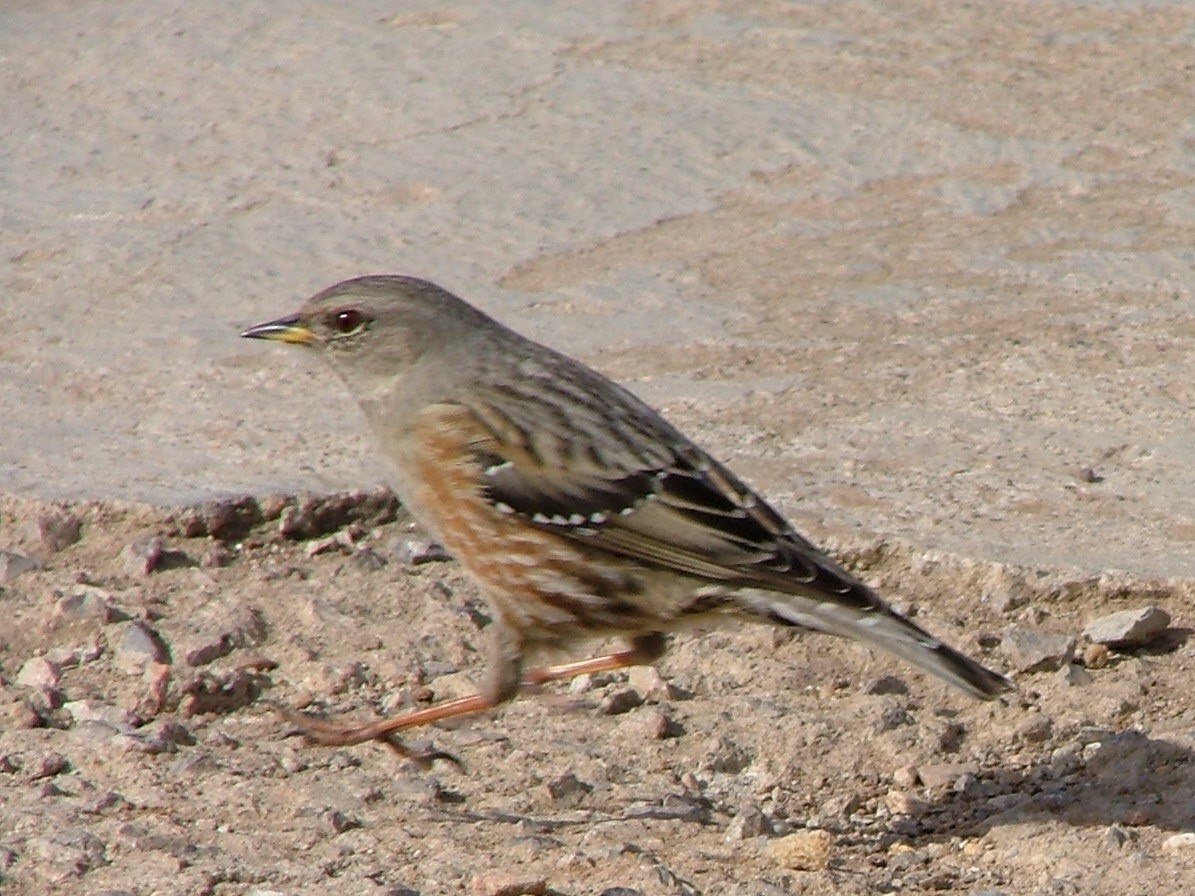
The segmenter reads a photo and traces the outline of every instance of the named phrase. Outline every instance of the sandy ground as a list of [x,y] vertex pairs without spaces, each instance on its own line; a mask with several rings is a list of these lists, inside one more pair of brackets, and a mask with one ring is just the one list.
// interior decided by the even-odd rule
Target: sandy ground
[[[1195,876],[1195,797],[1191,625],[1195,499],[1191,421],[1195,10],[1185,5],[715,2],[247,4],[15,1],[0,7],[0,175],[4,301],[0,302],[0,552],[0,679],[0,890],[21,893],[498,893],[501,873],[562,893],[1187,893]],[[385,480],[347,399],[296,353],[236,339],[239,328],[282,313],[330,281],[369,271],[403,271],[435,279],[519,328],[593,363],[645,396],[929,625],[1019,675],[1018,698],[977,707],[864,650],[737,629],[681,638],[659,669],[673,687],[620,676],[560,689],[430,737],[467,767],[408,768],[376,748],[324,751],[290,739],[263,700],[369,716],[459,689],[476,669],[481,604],[452,563],[405,564],[392,548],[408,531],[385,513],[338,512],[305,531],[281,531],[270,496],[370,488]],[[1170,612],[1171,628],[1144,648],[1047,659],[1061,670],[1023,670],[1025,637],[1079,634],[1092,618],[1152,604]],[[271,510],[209,535],[178,508],[245,493]],[[811,871],[794,870],[775,845],[808,831],[827,831],[830,853]],[[166,561],[147,574],[137,563],[149,534],[164,538]],[[898,675],[907,693],[871,693],[882,675]],[[81,521],[78,539],[55,536],[63,517]]]

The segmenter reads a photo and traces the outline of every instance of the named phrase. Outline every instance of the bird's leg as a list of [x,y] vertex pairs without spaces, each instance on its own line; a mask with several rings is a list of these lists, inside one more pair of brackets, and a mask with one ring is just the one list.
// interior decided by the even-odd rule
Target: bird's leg
[[574,678],[580,675],[613,670],[639,665],[648,665],[663,655],[666,648],[666,638],[662,633],[654,632],[634,638],[628,649],[597,657],[551,666],[541,667],[530,670],[523,679],[523,686],[532,686],[554,681]]
[[[326,746],[349,746],[377,739],[402,757],[426,763],[439,757],[457,761],[451,755],[442,753],[420,754],[413,752],[393,736],[395,732],[408,728],[431,724],[445,719],[490,709],[502,701],[479,693],[446,701],[386,719],[358,725],[339,723],[281,707],[276,707],[280,714],[310,740]],[[522,687],[530,687],[583,674],[648,664],[663,654],[666,646],[665,636],[660,633],[650,633],[634,639],[628,649],[589,659],[530,670],[521,680]]]

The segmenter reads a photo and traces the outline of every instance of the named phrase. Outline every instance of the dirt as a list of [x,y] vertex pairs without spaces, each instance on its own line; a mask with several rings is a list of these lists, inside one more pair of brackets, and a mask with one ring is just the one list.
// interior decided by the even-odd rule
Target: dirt
[[[1179,893],[1195,869],[1195,847],[1175,837],[1195,825],[1195,721],[1188,690],[1195,654],[1185,622],[1195,584],[998,566],[881,541],[834,544],[840,556],[930,628],[1005,670],[1024,660],[1009,641],[1037,634],[1069,635],[1079,643],[1043,663],[1058,669],[1016,673],[1018,692],[995,703],[977,703],[860,646],[763,627],[734,626],[676,636],[659,669],[607,674],[543,688],[499,710],[414,733],[410,745],[453,755],[424,768],[373,744],[338,749],[306,744],[272,705],[364,720],[468,692],[480,668],[487,608],[453,561],[414,562],[422,538],[387,495],[357,493],[324,499],[272,497],[167,511],[136,505],[5,502],[0,545],[41,565],[12,576],[0,592],[6,625],[1,646],[0,871],[6,893],[673,893],[876,893],[880,892]],[[1145,647],[1105,651],[1084,644],[1079,633],[1092,618],[1148,604],[1176,620]]]
[[[293,0],[290,4],[79,0],[10,1],[0,7],[1,156],[0,491],[0,893],[28,894],[644,894],[910,893],[1187,895],[1195,885],[1195,702],[1192,697],[1195,301],[1191,281],[1195,11],[1186,4],[608,0],[596,3]],[[747,626],[677,635],[657,674],[644,670],[551,686],[492,713],[414,734],[411,742],[458,757],[421,768],[378,746],[324,749],[296,738],[274,705],[367,720],[467,692],[479,673],[487,609],[460,569],[410,528],[392,497],[369,489],[386,481],[357,413],[338,386],[297,353],[236,338],[243,327],[291,311],[303,297],[343,277],[387,270],[423,275],[633,387],[922,623],[1017,679],[1014,697],[978,705],[863,647]],[[1081,634],[1094,619],[1153,606],[1170,622],[1143,645],[1097,646]]]

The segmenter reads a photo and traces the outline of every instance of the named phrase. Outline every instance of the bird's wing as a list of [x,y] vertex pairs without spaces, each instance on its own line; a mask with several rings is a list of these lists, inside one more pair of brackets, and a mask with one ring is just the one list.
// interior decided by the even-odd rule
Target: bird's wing
[[735,589],[736,598],[746,610],[774,621],[872,642],[979,697],[990,697],[1009,688],[1008,680],[949,647],[889,607],[874,591],[853,577],[802,536],[749,487],[630,394],[603,380],[594,391],[568,393],[569,419],[553,419],[561,402],[495,401],[474,403],[470,408],[491,436],[476,445],[485,496],[499,512],[518,515],[533,525],[625,557]]

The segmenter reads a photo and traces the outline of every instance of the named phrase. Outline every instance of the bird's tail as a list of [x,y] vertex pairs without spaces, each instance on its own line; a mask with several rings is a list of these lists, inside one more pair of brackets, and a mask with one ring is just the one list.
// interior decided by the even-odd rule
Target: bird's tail
[[869,589],[855,581],[851,602],[841,602],[826,594],[811,595],[752,590],[741,591],[735,597],[745,608],[774,622],[826,633],[874,645],[939,678],[977,698],[987,700],[1012,689],[1014,685],[1009,678],[988,668],[941,641],[890,607]]

